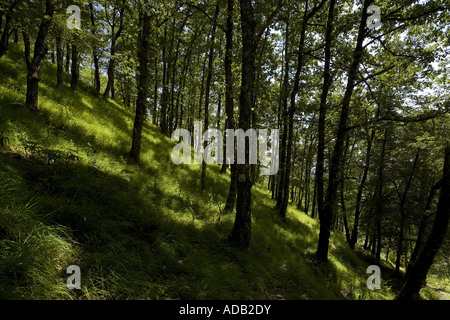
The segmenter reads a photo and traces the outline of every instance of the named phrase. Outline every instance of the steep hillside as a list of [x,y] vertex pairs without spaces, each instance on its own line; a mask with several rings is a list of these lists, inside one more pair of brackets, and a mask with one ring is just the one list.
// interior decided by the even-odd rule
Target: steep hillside
[[[200,182],[201,165],[175,166],[169,158],[174,143],[154,126],[148,124],[144,130],[142,163],[140,167],[127,164],[124,157],[130,147],[133,111],[94,95],[83,83],[76,94],[69,89],[58,90],[55,85],[55,65],[44,63],[40,88],[41,113],[33,112],[24,106],[26,75],[21,48],[13,47],[9,53],[0,59],[0,133],[2,145],[0,155],[0,299],[294,299],[393,299],[396,282],[388,277],[389,272],[382,273],[382,290],[371,291],[366,286],[366,269],[372,262],[361,253],[351,251],[340,233],[332,236],[330,263],[324,266],[312,261],[318,237],[318,221],[293,208],[289,207],[287,222],[279,221],[270,195],[263,185],[253,187],[253,241],[251,251],[241,251],[229,246],[227,237],[233,225],[234,215],[222,213],[230,176],[220,174],[219,166],[208,166],[207,191],[201,193]],[[69,291],[66,286],[66,270],[69,265],[80,265],[82,289]],[[429,297],[440,298],[431,290],[427,290]]]

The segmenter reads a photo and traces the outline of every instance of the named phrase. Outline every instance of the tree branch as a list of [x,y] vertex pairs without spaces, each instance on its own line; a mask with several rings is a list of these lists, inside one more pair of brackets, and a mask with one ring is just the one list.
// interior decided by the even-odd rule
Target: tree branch
[[442,6],[437,6],[439,7],[433,8],[429,11],[423,12],[415,16],[403,17],[394,17],[387,19],[383,19],[386,21],[400,21],[402,22],[407,21],[411,21],[419,19],[422,17],[441,11],[446,10],[446,8]]
[[378,40],[379,41],[381,41],[381,38],[389,34],[402,28],[407,26],[406,24],[402,24],[402,25],[396,27],[376,37],[370,36],[371,35],[367,36],[373,39],[373,40],[367,43],[364,47],[365,48],[372,44],[374,42]]
[[[185,2],[181,3],[184,4],[191,8],[191,7],[197,10],[202,13],[212,22],[214,22],[214,20],[205,10],[205,9],[200,7],[196,5],[191,2]],[[226,28],[222,25],[216,21],[215,23],[217,27],[219,27],[225,34],[226,32]],[[219,1],[221,0],[217,0]]]
[[307,14],[306,19],[307,21],[313,17],[321,8],[326,2],[328,0],[322,0],[321,3],[320,3],[315,7]]
[[31,66],[31,62],[32,64],[31,57],[31,48],[30,39],[28,35],[25,31],[22,32],[23,36],[25,51],[25,58],[28,70]]
[[394,68],[396,66],[394,65],[393,65],[389,67],[373,74],[366,77],[356,83],[357,86],[363,82],[367,82],[366,81],[371,79],[390,70]]
[[265,31],[270,25],[275,17],[279,12],[282,9],[284,0],[279,0],[279,2],[275,10],[270,14],[262,28],[258,33],[257,35],[256,42],[258,43],[260,40]]
[[348,131],[373,124],[383,121],[392,121],[396,122],[409,123],[420,122],[429,120],[434,119],[450,112],[447,107],[443,110],[440,110],[436,112],[430,112],[415,116],[407,117],[408,116],[403,116],[396,114],[385,115],[376,119],[362,123],[347,127]]
[[125,0],[122,2],[122,6],[119,12],[120,15],[119,28],[117,32],[114,36],[116,40],[120,37],[123,30],[124,15],[125,7]]
[[380,39],[379,40],[379,41],[384,49],[389,52],[392,56],[399,57],[403,57],[416,59],[419,57],[410,55],[404,54],[396,53],[391,50],[388,48],[387,47],[385,42]]

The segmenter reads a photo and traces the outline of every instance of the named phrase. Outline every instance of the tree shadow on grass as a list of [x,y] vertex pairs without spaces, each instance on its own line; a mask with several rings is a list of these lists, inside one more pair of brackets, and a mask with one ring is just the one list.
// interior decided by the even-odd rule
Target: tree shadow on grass
[[[42,217],[44,223],[64,225],[70,229],[73,238],[79,246],[79,256],[77,260],[82,270],[87,289],[111,294],[111,298],[156,298],[160,297],[185,298],[220,297],[220,292],[229,298],[233,297],[227,290],[233,275],[239,277],[240,270],[236,268],[233,259],[228,259],[223,254],[227,244],[221,231],[232,226],[226,223],[221,225],[222,229],[209,224],[199,228],[195,223],[179,221],[175,217],[169,218],[165,215],[167,202],[160,199],[168,199],[165,190],[148,188],[146,195],[142,194],[142,180],[130,181],[122,177],[106,173],[81,163],[57,163],[49,165],[41,160],[18,155],[0,153],[0,164],[10,166],[25,183],[27,196],[34,198],[38,204],[38,215]],[[233,290],[251,293],[250,289],[238,286],[245,286],[245,279],[235,280]],[[193,285],[205,276],[210,280],[200,285]],[[220,270],[228,273],[228,279],[221,279]],[[188,205],[175,203],[170,205],[175,209]],[[221,287],[215,295],[213,287]],[[188,288],[184,287],[179,283],[184,283]],[[234,297],[239,297],[238,291]]]

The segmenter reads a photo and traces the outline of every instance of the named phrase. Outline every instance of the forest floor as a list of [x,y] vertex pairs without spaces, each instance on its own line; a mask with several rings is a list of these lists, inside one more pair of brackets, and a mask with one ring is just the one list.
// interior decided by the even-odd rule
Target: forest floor
[[[56,67],[46,62],[43,67],[40,88],[40,112],[31,111],[24,106],[26,71],[20,48],[14,48],[0,60],[0,267],[0,299],[393,299],[401,282],[391,276],[392,264],[382,262],[381,290],[369,290],[366,285],[368,265],[377,264],[363,249],[350,250],[341,232],[332,232],[329,263],[317,264],[313,259],[318,237],[319,222],[293,206],[289,207],[286,221],[280,220],[269,192],[262,184],[253,187],[252,248],[243,252],[230,246],[227,237],[233,226],[234,214],[222,214],[229,183],[229,174],[220,174],[220,166],[210,165],[207,172],[207,189],[202,192],[200,187],[201,165],[174,165],[169,158],[175,144],[155,126],[148,125],[144,128],[141,166],[129,165],[124,158],[131,144],[133,110],[96,96],[88,86],[81,83],[78,92],[56,88]],[[442,299],[450,297],[450,282],[448,278],[437,276],[421,292],[424,299]],[[69,265],[79,265],[81,270],[81,290],[71,290],[66,287],[66,270]]]

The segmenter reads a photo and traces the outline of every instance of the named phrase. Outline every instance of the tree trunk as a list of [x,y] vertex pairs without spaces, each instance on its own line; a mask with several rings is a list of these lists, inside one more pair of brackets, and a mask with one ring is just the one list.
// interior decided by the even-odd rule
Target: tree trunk
[[363,249],[366,250],[370,249],[369,244],[370,237],[372,225],[372,222],[373,218],[370,213],[369,218],[369,220],[366,227],[366,231],[365,240],[363,245]]
[[27,80],[26,104],[26,105],[36,110],[40,110],[39,105],[38,96],[39,98],[39,70],[34,70],[36,71],[28,71]]
[[388,262],[389,260],[389,255],[391,244],[391,239],[389,239],[386,252],[385,261]]
[[65,68],[65,72],[69,73],[70,71],[70,62],[71,56],[70,45],[71,44],[67,43],[66,48],[66,59]]
[[114,84],[115,80],[115,41],[116,40],[112,39],[112,43],[110,51],[110,60],[108,65],[107,74],[107,83],[105,91],[103,95],[106,99],[109,95],[113,101],[115,98],[115,88]]
[[341,160],[339,176],[338,180],[340,193],[340,197],[341,207],[343,203],[342,211],[336,210],[336,214],[333,217],[331,225],[334,230],[338,230],[339,228],[341,215],[338,213],[342,212],[342,216],[347,215],[344,212],[345,208],[346,210],[345,203],[344,190],[343,185],[344,187],[345,173],[345,163],[346,159],[351,159],[353,153],[354,145],[353,143],[349,153],[348,154],[350,143],[350,137],[351,136],[347,135],[344,149],[343,154],[342,160]]
[[375,232],[372,232],[371,239],[371,243],[372,245],[371,250],[371,254],[374,255],[375,255],[376,251],[377,242],[376,241],[376,236]]
[[373,0],[365,0],[364,3],[357,39],[356,47],[354,51],[353,58],[348,74],[346,90],[344,95],[335,146],[333,151],[328,182],[329,180],[326,198],[324,202],[323,210],[320,216],[320,229],[318,245],[316,256],[319,261],[327,261],[328,257],[328,250],[331,224],[336,196],[337,190],[337,183],[339,170],[347,128],[347,122],[349,114],[349,107],[358,72],[358,68],[364,51],[363,44],[366,34],[365,27],[368,16],[367,9]]
[[321,236],[316,255],[319,260],[327,260],[329,231],[331,217],[326,217],[324,209],[324,196],[325,192],[324,179],[325,143],[325,122],[327,107],[327,98],[331,82],[330,66],[331,54],[331,48],[334,14],[335,0],[330,0],[327,22],[325,40],[325,60],[322,91],[320,101],[318,127],[318,147],[316,169],[317,202],[317,206],[320,220],[320,232]]
[[362,178],[360,184],[358,188],[356,203],[354,223],[352,232],[349,244],[352,249],[354,249],[357,242],[358,234],[358,228],[359,220],[361,212],[361,205],[362,195],[369,170],[370,166],[371,156],[371,151],[372,145],[375,135],[375,130],[372,130],[371,136],[367,140],[367,148],[366,153],[365,166]]
[[46,40],[53,16],[55,7],[54,6],[53,0],[46,0],[45,15],[40,25],[34,48],[33,58],[31,58],[31,47],[30,40],[27,34],[23,32],[25,48],[25,57],[27,68],[27,80],[26,105],[36,110],[39,110],[38,98],[39,84],[39,73],[42,62],[47,52]]
[[[303,178],[304,174],[306,177],[307,173],[307,161],[306,150],[308,141],[305,139],[302,156],[301,155],[302,160],[300,162],[300,171],[299,169],[300,174],[299,179],[300,181],[304,180]],[[299,189],[298,195],[297,208],[303,211],[306,206],[306,185],[305,187]],[[303,206],[303,199],[305,193],[305,206]],[[305,163],[305,167],[304,169],[304,165]],[[306,210],[305,213],[307,213]]]
[[[223,144],[221,149],[219,152],[221,153],[223,161],[220,172],[221,174],[225,174],[226,173],[227,165],[225,160],[226,154],[226,146],[225,139],[222,140]],[[217,123],[217,129],[220,130],[222,118],[222,96],[223,95],[219,94],[218,108],[217,113],[218,118]],[[226,127],[226,119],[224,125],[224,130],[221,132],[224,132]]]
[[[213,71],[214,51],[215,38],[216,34],[216,29],[217,25],[216,22],[219,12],[219,1],[217,1],[216,6],[213,24],[210,40],[210,48],[208,58],[208,67],[206,85],[205,99],[204,131],[207,131],[209,128],[209,113],[210,93],[212,78]],[[206,162],[202,161],[201,185],[203,192],[206,188]],[[206,149],[208,142],[204,140],[204,149]]]
[[[99,65],[98,48],[94,45],[93,51],[94,71],[94,86],[96,93],[100,93],[101,89],[100,70]],[[90,21],[91,19],[92,30],[91,32],[94,37],[96,36],[96,28],[94,12],[93,3],[89,1]]]
[[63,45],[61,36],[57,36],[56,39],[56,48],[57,52],[56,56],[57,60],[57,86],[58,88],[62,88],[64,83],[64,58]]
[[74,44],[76,43],[72,44],[72,59],[71,78],[71,89],[74,91],[78,90],[77,89],[78,82],[79,78],[79,63],[78,58],[79,60],[78,48],[76,44]]
[[117,40],[121,37],[123,29],[124,14],[125,6],[125,0],[124,0],[119,11],[119,27],[116,33],[115,31],[116,23],[115,18],[115,14],[116,8],[114,8],[113,13],[112,22],[108,22],[112,29],[111,40],[110,54],[110,58],[107,73],[108,79],[106,88],[104,93],[104,97],[107,98],[109,95],[113,101],[115,98],[115,69],[116,61],[115,63],[116,46]]
[[[255,69],[255,60],[257,47],[256,30],[256,23],[251,0],[240,0],[241,14],[242,42],[242,76],[241,83],[239,128],[245,131],[249,130],[251,125],[252,105],[254,91]],[[233,244],[242,249],[250,248],[251,242],[251,194],[252,182],[250,179],[249,148],[245,149],[245,164],[237,164],[237,205],[236,216],[232,232],[229,237],[229,241]]]
[[311,218],[315,218],[316,211],[317,205],[317,180],[316,175],[315,173],[314,182],[313,199],[312,198],[313,204],[312,202]]
[[168,133],[167,116],[167,112],[168,94],[167,89],[168,85],[167,64],[167,53],[166,55],[167,48],[166,50],[167,42],[167,26],[165,26],[164,33],[163,47],[162,51],[163,67],[163,72],[162,76],[163,80],[162,86],[163,85],[161,100],[161,114],[160,123],[161,131],[166,134]]
[[305,214],[309,214],[310,201],[311,197],[311,187],[310,189],[311,175],[312,155],[314,141],[314,137],[312,135],[311,137],[310,145],[309,147],[306,160],[306,164],[305,175],[306,175],[305,180],[305,190],[306,194],[305,205]]
[[18,44],[19,40],[19,31],[18,29],[14,29],[14,33],[13,31],[14,36],[13,40],[14,44]]
[[[171,130],[172,126],[173,110],[173,95],[174,89],[175,73],[176,69],[175,69],[178,52],[177,51],[175,57],[173,57],[173,51],[175,39],[176,38],[175,33],[175,24],[176,20],[174,15],[172,21],[172,25],[171,29],[169,53],[167,65],[167,77],[166,81],[167,87],[166,85],[167,91],[167,105],[166,130],[166,134],[170,135]],[[180,43],[177,41],[177,45]]]
[[155,125],[159,124],[158,123],[157,111],[158,99],[158,82],[159,84],[158,77],[158,61],[157,56],[156,54],[155,61],[155,69],[154,88],[154,99],[152,117],[152,123]]
[[351,239],[348,223],[347,219],[347,215],[345,202],[344,191],[345,191],[344,187],[344,183],[345,179],[343,178],[341,178],[341,186],[340,191],[341,203],[341,207],[343,216],[343,220],[345,232],[346,239],[347,243],[350,243]]
[[[177,68],[179,53],[180,39],[177,39],[177,44],[175,52],[175,57],[172,62],[172,59],[170,59],[171,63],[171,82],[170,97],[171,95],[170,102],[170,110],[168,118],[168,131],[169,133],[173,132],[174,121],[175,105],[175,84],[176,80]],[[173,38],[175,38],[175,30],[174,30],[173,34]],[[175,29],[175,25],[174,28]]]
[[[183,90],[179,89],[177,93],[176,104],[176,112],[175,117],[174,130],[178,128],[178,127],[182,128],[183,122],[183,118],[184,114],[183,110],[184,98],[185,94],[184,94]],[[188,67],[187,67],[190,63],[190,55],[189,53],[184,62],[184,65],[182,73],[180,77],[180,84],[179,82],[180,87],[178,88],[184,88],[185,86],[188,69]]]
[[419,291],[425,283],[427,274],[444,239],[448,229],[450,214],[450,197],[448,196],[450,193],[450,146],[446,146],[445,155],[442,184],[440,195],[435,218],[431,232],[423,248],[418,256],[416,261],[412,264],[405,281],[399,293],[396,297],[396,300],[409,300],[419,298]]
[[94,84],[95,92],[99,94],[101,90],[100,70],[99,63],[99,59],[97,51],[97,49],[94,49],[93,53],[94,69]]
[[286,168],[286,152],[288,133],[288,115],[287,110],[289,86],[289,46],[288,42],[289,38],[289,18],[286,22],[284,57],[285,61],[284,74],[284,78],[282,86],[281,97],[280,97],[282,109],[283,128],[280,146],[280,165],[277,197],[276,208],[280,209],[283,201],[285,180],[286,174],[285,170]]
[[386,145],[388,137],[388,127],[385,130],[384,136],[380,158],[380,161],[378,171],[378,177],[377,184],[375,192],[375,212],[377,240],[377,246],[376,259],[380,262],[381,254],[381,218],[383,210],[383,195],[384,175],[385,165]]
[[[224,61],[225,75],[225,109],[227,118],[226,123],[228,129],[235,130],[234,112],[233,89],[232,64],[233,38],[233,22],[234,0],[227,0],[227,10],[226,33],[226,44]],[[230,185],[224,210],[226,212],[230,212],[234,209],[237,190],[237,179],[236,158],[235,156],[234,163],[230,165]]]
[[[8,44],[11,33],[10,34],[11,24],[12,14],[18,2],[17,0],[14,0],[10,6],[6,15],[5,24],[0,40],[0,58],[5,54],[8,48]],[[1,19],[0,22],[2,21]]]
[[[325,59],[324,66],[323,83],[319,109],[318,130],[318,147],[316,165],[316,171],[315,176],[317,192],[317,205],[319,217],[324,217],[324,196],[325,192],[324,179],[325,145],[325,123],[327,107],[327,98],[331,83],[330,65],[331,55],[331,47],[333,26],[334,14],[335,0],[330,0],[326,29],[325,40]],[[322,251],[319,255],[323,256]]]
[[136,113],[133,130],[132,146],[129,155],[130,160],[136,163],[140,163],[141,140],[143,127],[147,109],[147,100],[149,84],[148,52],[151,50],[150,45],[149,38],[151,31],[151,18],[145,10],[142,10],[142,27],[139,50],[139,70],[138,91],[138,95],[136,103]]
[[[414,263],[419,253],[422,249],[424,242],[425,230],[427,226],[427,222],[430,215],[430,211],[432,203],[435,197],[435,195],[438,189],[441,188],[442,182],[442,178],[439,182],[433,185],[429,193],[423,214],[421,221],[419,226],[418,235],[415,246],[412,252],[409,264],[410,267]],[[408,276],[410,269],[408,266],[408,268],[406,276]]]
[[270,190],[271,192],[271,199],[274,199],[275,198],[275,194],[276,180],[276,176],[270,176],[271,182]]
[[410,188],[415,169],[416,168],[420,152],[420,149],[416,154],[411,171],[406,184],[404,191],[400,200],[400,218],[401,216],[399,236],[397,246],[397,251],[395,272],[398,276],[400,272],[401,257],[403,253],[404,229],[406,218],[406,206],[407,194]]

